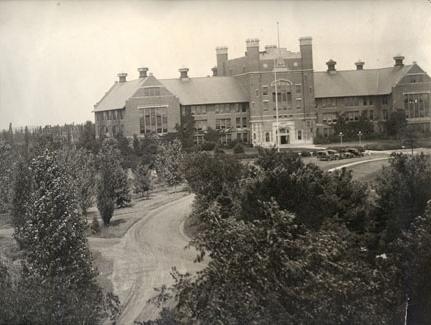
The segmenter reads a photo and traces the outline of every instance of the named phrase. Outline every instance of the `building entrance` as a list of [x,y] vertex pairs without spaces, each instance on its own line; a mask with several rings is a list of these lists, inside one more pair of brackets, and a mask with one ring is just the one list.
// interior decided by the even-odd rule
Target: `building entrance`
[[281,128],[280,131],[280,143],[281,145],[290,144],[290,140],[289,129],[285,128]]

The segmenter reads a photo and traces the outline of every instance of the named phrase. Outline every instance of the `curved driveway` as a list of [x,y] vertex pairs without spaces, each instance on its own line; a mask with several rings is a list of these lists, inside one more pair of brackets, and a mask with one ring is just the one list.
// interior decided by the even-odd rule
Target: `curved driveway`
[[123,307],[122,313],[117,324],[126,325],[133,324],[135,320],[148,320],[157,318],[159,311],[157,307],[147,302],[158,293],[153,289],[166,285],[171,285],[173,281],[170,273],[174,266],[181,272],[194,272],[202,268],[202,265],[193,262],[196,256],[196,251],[190,248],[184,249],[189,240],[184,234],[182,228],[184,220],[191,211],[193,195],[188,196],[175,200],[152,211],[145,217],[132,226],[126,234],[115,245],[108,249],[101,249],[103,254],[114,261],[112,279],[114,291],[119,297]]

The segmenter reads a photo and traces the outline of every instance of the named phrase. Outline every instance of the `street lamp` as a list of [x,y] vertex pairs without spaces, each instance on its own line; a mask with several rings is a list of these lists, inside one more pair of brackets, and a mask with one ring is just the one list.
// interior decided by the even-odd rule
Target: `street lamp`
[[339,133],[340,141],[340,145],[344,144],[343,143],[342,141],[343,137],[343,132],[341,132]]
[[361,146],[361,139],[362,135],[363,135],[361,131],[359,131],[357,135],[358,135],[359,139],[359,146]]

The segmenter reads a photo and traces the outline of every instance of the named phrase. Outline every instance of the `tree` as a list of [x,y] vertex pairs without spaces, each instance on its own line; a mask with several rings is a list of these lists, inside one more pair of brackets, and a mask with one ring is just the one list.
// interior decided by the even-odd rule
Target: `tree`
[[403,132],[407,125],[407,121],[406,117],[405,112],[404,110],[396,110],[390,113],[388,120],[385,122],[386,132],[389,136],[394,136],[399,137]]
[[159,150],[156,156],[155,162],[155,166],[157,173],[168,185],[173,186],[180,184],[183,180],[183,172],[181,168],[183,159],[182,145],[179,140],[174,140],[170,142],[160,145]]
[[0,140],[0,194],[0,213],[4,213],[8,211],[10,206],[11,196],[11,190],[14,161],[14,153],[10,144]]
[[407,231],[403,232],[399,239],[394,243],[393,254],[402,273],[403,281],[403,291],[408,305],[407,314],[407,324],[427,324],[431,318],[431,287],[428,276],[431,271],[431,205],[429,204],[427,210],[423,216],[417,216],[413,221],[410,227]]
[[383,168],[376,182],[376,186],[375,190],[377,195],[375,211],[373,212],[374,220],[374,231],[378,246],[384,250],[387,244],[398,238],[402,231],[406,231],[410,226],[412,222],[415,218],[424,214],[427,202],[431,199],[431,157],[427,155],[422,154],[413,156],[403,155],[398,155],[391,160],[389,166]]
[[[11,209],[12,221],[16,232],[20,231],[24,225],[26,221],[26,206],[30,196],[32,192],[32,181],[31,172],[30,168],[29,163],[26,159],[21,157],[18,161],[15,168],[14,173],[12,188],[12,205]],[[17,240],[20,236],[16,236]]]
[[210,127],[208,127],[205,133],[204,138],[205,141],[208,142],[218,143],[220,138],[220,134],[218,130],[215,130]]
[[87,121],[84,125],[81,132],[80,132],[77,145],[80,148],[84,148],[87,150],[92,151],[95,155],[99,151],[100,145],[96,138],[96,134],[95,125],[91,121]]
[[[273,150],[261,150],[256,163],[263,170],[242,189],[241,205],[243,218],[257,218],[262,215],[265,208],[265,203],[274,199],[282,209],[286,209],[294,213],[298,221],[314,229],[318,229],[327,218],[335,218],[344,224],[352,231],[359,233],[365,232],[369,209],[368,194],[367,187],[363,184],[353,181],[351,173],[343,169],[332,173],[325,172],[313,164],[304,165],[299,156],[286,153],[278,153]],[[304,198],[307,198],[307,204],[304,204]]]
[[134,183],[135,193],[143,195],[146,193],[148,194],[151,188],[151,181],[150,174],[151,172],[149,168],[143,164],[139,164],[135,172],[135,176]]
[[81,211],[85,215],[86,215],[88,208],[91,207],[94,201],[96,176],[96,160],[94,154],[86,149],[82,148],[77,149],[69,148],[58,152],[59,158],[64,164],[73,181],[73,187],[75,191],[75,196]]
[[181,125],[177,125],[176,127],[178,134],[178,136],[181,142],[182,146],[185,150],[190,149],[194,146],[194,138],[193,138],[195,130],[195,120],[190,108],[185,108],[184,113],[181,117]]
[[99,171],[96,183],[96,196],[97,206],[105,225],[109,225],[116,204],[121,207],[129,203],[130,201],[129,186],[126,173],[121,166],[121,155],[115,139],[105,139],[98,157],[98,167]]
[[318,232],[312,232],[295,222],[295,217],[287,211],[280,210],[276,204],[268,204],[265,215],[252,222],[239,222],[233,218],[225,218],[221,216],[216,205],[207,210],[209,226],[192,243],[201,251],[200,261],[205,254],[209,255],[208,266],[194,276],[179,273],[174,269],[173,273],[175,284],[172,290],[162,290],[161,302],[169,298],[174,298],[177,304],[169,318],[173,316],[178,323],[232,324],[389,324],[396,320],[399,314],[398,307],[403,304],[393,286],[397,284],[392,275],[392,270],[384,265],[385,261],[376,260],[374,265],[369,264],[364,254],[354,243],[348,230],[343,226],[328,227]]
[[104,317],[105,305],[103,292],[96,283],[97,274],[91,263],[91,257],[85,233],[87,225],[87,221],[79,212],[73,192],[67,190],[72,181],[66,170],[56,159],[55,155],[47,149],[43,155],[36,157],[31,164],[33,190],[26,205],[25,222],[15,233],[21,243],[25,243],[23,273],[18,289],[20,293],[20,305],[25,307],[22,323],[47,324],[58,324],[97,323]]

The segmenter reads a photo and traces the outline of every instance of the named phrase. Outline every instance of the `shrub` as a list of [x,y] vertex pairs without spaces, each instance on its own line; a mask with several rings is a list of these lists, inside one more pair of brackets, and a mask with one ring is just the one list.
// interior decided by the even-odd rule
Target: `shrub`
[[242,145],[239,143],[238,143],[233,147],[233,151],[235,154],[239,154],[244,153],[244,149]]
[[215,146],[216,148],[216,143],[211,141],[207,141],[203,143],[202,143],[200,147],[200,150],[205,151],[210,151],[214,150]]

